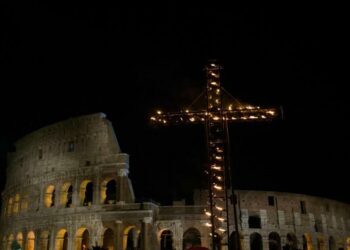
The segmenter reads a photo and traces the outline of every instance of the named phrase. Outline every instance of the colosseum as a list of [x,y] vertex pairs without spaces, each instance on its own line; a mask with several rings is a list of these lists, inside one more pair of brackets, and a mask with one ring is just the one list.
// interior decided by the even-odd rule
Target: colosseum
[[[7,168],[7,181],[2,196],[2,203],[0,229],[0,248],[4,250],[16,249],[35,250],[73,250],[89,249],[97,245],[109,250],[179,250],[186,249],[194,242],[200,242],[202,246],[217,250],[225,250],[228,246],[221,246],[219,236],[216,246],[211,246],[210,231],[205,225],[207,217],[202,213],[206,206],[206,191],[195,190],[194,205],[188,205],[180,201],[174,201],[173,206],[162,206],[153,202],[136,202],[131,181],[128,176],[129,172],[129,156],[121,151],[111,123],[104,114],[99,113],[66,120],[40,129],[26,136],[15,143],[15,151],[9,154]],[[333,200],[299,194],[264,191],[239,190],[235,192],[239,234],[232,231],[229,239],[233,239],[239,235],[241,250],[297,250],[350,250],[350,205]]]

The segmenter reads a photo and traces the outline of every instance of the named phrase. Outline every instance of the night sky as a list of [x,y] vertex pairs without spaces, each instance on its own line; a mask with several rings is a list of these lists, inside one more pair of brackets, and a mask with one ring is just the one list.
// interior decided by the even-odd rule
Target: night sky
[[323,196],[350,202],[347,168],[350,163],[349,149],[350,137],[348,116],[350,115],[346,85],[349,81],[345,69],[349,56],[345,38],[348,32],[345,22],[344,6],[328,5],[307,6],[303,5],[240,6],[234,3],[191,4],[181,5],[172,3],[119,6],[97,6],[86,3],[76,6],[64,1],[49,4],[3,2],[0,7],[2,30],[0,61],[2,65],[0,100],[1,117],[0,138],[0,190],[4,188],[6,151],[13,150],[12,143],[26,134],[42,127],[71,117],[103,111],[113,123],[122,150],[131,156],[130,174],[137,198],[153,199],[167,205],[173,199],[186,198],[190,203],[191,189],[206,185],[205,177],[202,173],[206,160],[205,135],[203,126],[156,128],[149,125],[149,115],[159,108],[165,110],[180,110],[190,104],[205,88],[204,67],[209,59],[218,59],[222,66],[222,86],[237,98],[254,105],[284,107],[284,119],[270,123],[230,124],[231,154],[235,187],[243,189],[287,191]]

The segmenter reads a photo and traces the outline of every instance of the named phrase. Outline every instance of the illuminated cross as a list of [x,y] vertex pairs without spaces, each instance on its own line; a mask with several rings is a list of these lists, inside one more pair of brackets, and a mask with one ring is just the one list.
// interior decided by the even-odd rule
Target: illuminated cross
[[[234,222],[230,218],[229,210],[230,194],[227,193],[232,185],[229,163],[228,165],[229,154],[227,150],[229,142],[228,137],[228,122],[237,122],[270,121],[280,115],[279,109],[273,108],[262,108],[255,106],[243,104],[232,97],[233,102],[225,103],[224,98],[224,90],[221,86],[220,79],[220,66],[214,62],[208,64],[205,69],[206,73],[207,84],[205,92],[206,104],[204,108],[199,110],[186,110],[178,112],[166,113],[158,111],[150,118],[152,123],[164,125],[181,124],[206,124],[206,129],[208,160],[208,166],[205,171],[208,175],[208,179],[209,183],[208,188],[209,193],[208,201],[209,209],[204,211],[211,221],[205,224],[211,228],[212,248],[216,249],[216,238],[227,239],[220,244],[227,245],[229,249],[232,249],[229,239],[230,233],[230,223]],[[237,248],[240,247],[237,221],[235,208],[234,204],[234,216]]]

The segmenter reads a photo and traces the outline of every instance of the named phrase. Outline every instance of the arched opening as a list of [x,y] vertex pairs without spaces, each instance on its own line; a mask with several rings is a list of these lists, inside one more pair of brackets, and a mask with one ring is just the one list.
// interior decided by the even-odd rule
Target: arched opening
[[279,234],[275,232],[271,232],[269,235],[269,250],[281,250],[281,240]]
[[114,180],[110,180],[106,185],[105,198],[104,203],[107,204],[115,204],[116,202],[116,193],[117,189],[116,185],[117,185],[115,180],[113,179]]
[[53,207],[55,204],[55,189],[53,185],[49,185],[46,189],[44,200],[44,203],[47,208]]
[[60,197],[60,205],[67,208],[71,206],[72,202],[73,186],[72,187],[71,183],[65,183],[62,187]]
[[93,197],[93,185],[92,181],[88,180],[86,180],[82,182],[80,186],[80,197],[81,205],[86,206],[90,206],[92,205]]
[[312,238],[311,235],[306,233],[307,234],[304,234],[302,238],[303,238],[303,250],[313,250],[312,242]]
[[21,202],[21,206],[20,204],[21,210],[22,212],[26,212],[28,210],[28,206],[29,202],[28,194],[24,194],[26,195],[23,195]]
[[13,197],[9,198],[7,205],[7,214],[9,217],[12,213],[13,203],[13,198],[11,198]]
[[4,249],[8,250],[12,250],[11,249],[12,244],[18,244],[16,240],[15,242],[14,236],[15,235],[11,234],[9,235],[7,241],[8,239],[7,244],[7,248]]
[[286,239],[287,240],[286,244],[283,248],[283,250],[294,250],[298,249],[297,243],[297,239],[295,235],[292,233],[288,233]]
[[68,250],[68,234],[66,230],[64,229],[60,229],[62,230],[59,230],[56,236],[55,249],[56,250]]
[[138,234],[136,229],[135,226],[130,226],[126,228],[125,228],[123,236],[123,250],[132,250],[137,249],[138,245],[137,234]]
[[323,237],[320,237],[320,235],[317,239],[317,250],[325,250],[325,246]]
[[169,230],[164,230],[161,234],[160,238],[161,238],[160,242],[161,246],[160,245],[160,250],[173,250],[173,233]]
[[80,228],[77,230],[76,237],[76,250],[88,250],[90,247],[90,238],[89,231],[85,228]]
[[15,196],[13,207],[13,214],[17,214],[20,210],[20,196],[21,195],[17,194]]
[[221,250],[221,237],[218,233],[214,233],[214,237],[213,244],[214,242],[213,250]]
[[[238,235],[236,231],[235,231],[233,232],[232,232],[229,239],[231,248],[234,250],[239,250],[237,249],[243,250],[243,239],[241,235],[240,234],[238,239]],[[238,244],[240,245],[237,245]]]
[[250,249],[253,250],[260,250],[264,249],[261,247],[263,246],[262,243],[262,238],[260,234],[258,233],[252,233],[250,236]]
[[329,250],[336,250],[336,242],[333,236],[330,236],[329,239]]
[[350,250],[350,237],[348,237],[347,240],[347,250]]
[[40,234],[40,238],[39,245],[40,250],[49,250],[50,246],[50,235],[48,231],[44,231]]
[[26,250],[34,250],[35,248],[35,235],[33,231],[30,231],[27,235],[27,237]]
[[198,229],[194,228],[189,228],[188,231],[187,229],[183,235],[183,249],[187,249],[192,246],[201,245],[201,235]]
[[23,234],[20,232],[19,232],[16,237],[16,240],[19,245],[20,245],[21,249],[23,249]]
[[103,237],[103,248],[110,250],[114,250],[114,233],[112,229],[109,228],[105,230]]

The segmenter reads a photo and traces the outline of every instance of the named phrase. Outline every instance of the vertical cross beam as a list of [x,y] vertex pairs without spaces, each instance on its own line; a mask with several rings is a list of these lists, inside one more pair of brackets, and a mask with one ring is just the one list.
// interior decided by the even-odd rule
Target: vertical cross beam
[[211,62],[206,68],[207,82],[207,114],[205,123],[206,123],[208,159],[208,167],[207,171],[209,184],[209,207],[210,211],[205,213],[210,217],[210,225],[208,222],[207,226],[211,227],[212,245],[215,246],[215,238],[226,232],[229,233],[229,220],[227,196],[227,186],[225,166],[225,156],[224,152],[227,136],[225,126],[225,121],[223,111],[222,93],[220,77],[220,65]]

